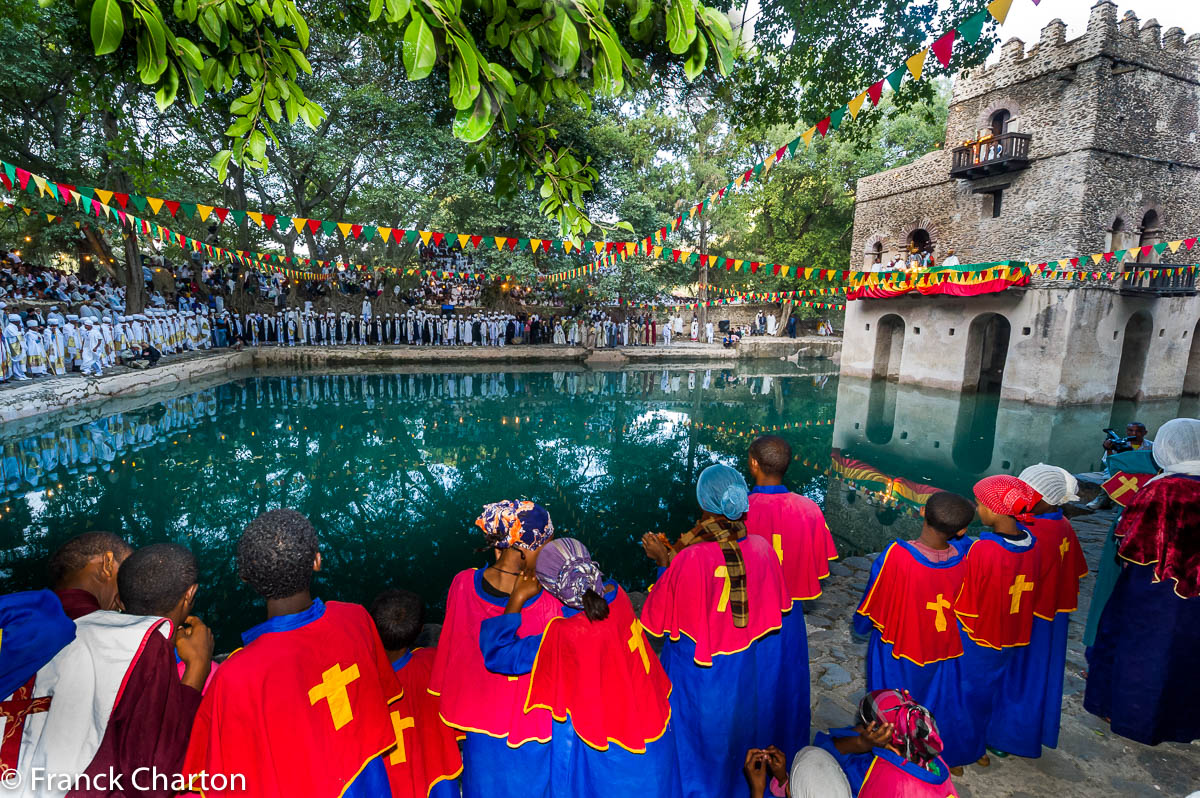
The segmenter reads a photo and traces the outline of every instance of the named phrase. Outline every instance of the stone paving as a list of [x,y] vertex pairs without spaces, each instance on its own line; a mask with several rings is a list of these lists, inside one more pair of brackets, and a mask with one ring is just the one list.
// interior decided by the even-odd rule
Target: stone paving
[[[1104,722],[1083,710],[1086,666],[1082,634],[1103,542],[1113,518],[1111,511],[1072,518],[1092,573],[1082,586],[1079,611],[1072,615],[1059,749],[1046,749],[1039,759],[991,757],[990,767],[968,766],[955,783],[962,798],[1027,798],[1045,796],[1064,798],[1104,796],[1186,796],[1200,788],[1200,744],[1163,744],[1152,748],[1112,734]],[[867,644],[852,640],[849,621],[864,589],[874,555],[844,558],[831,564],[831,577],[824,582],[825,593],[807,607],[812,685],[814,730],[849,725],[858,702],[865,689],[864,660]]]

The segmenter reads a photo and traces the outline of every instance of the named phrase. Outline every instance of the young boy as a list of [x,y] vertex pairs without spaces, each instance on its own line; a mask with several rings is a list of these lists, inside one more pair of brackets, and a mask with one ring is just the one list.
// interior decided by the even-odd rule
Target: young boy
[[810,499],[788,491],[782,482],[792,459],[791,446],[779,436],[761,436],[752,443],[749,450],[749,471],[757,486],[749,494],[749,508],[745,520],[747,533],[767,539],[780,562],[792,608],[784,615],[781,633],[785,655],[793,665],[785,672],[789,684],[784,688],[795,705],[797,711],[785,715],[775,737],[789,757],[808,743],[810,717],[808,651],[806,630],[801,601],[815,599],[822,594],[820,581],[829,575],[829,562],[838,556],[830,531],[818,506]]
[[[972,540],[963,537],[976,512],[969,500],[947,491],[931,495],[923,508],[924,523],[919,537],[913,541],[894,540],[876,559],[854,618],[855,630],[860,634],[870,633],[866,664],[867,690],[906,689],[919,702],[945,721],[945,729],[957,729],[963,709],[962,693],[965,676],[960,661],[963,649],[954,613],[954,600],[960,591],[966,571],[965,559]],[[954,731],[945,734],[947,762],[961,757]]]
[[119,610],[118,576],[121,565],[133,550],[129,544],[116,535],[108,532],[98,531],[82,534],[68,541],[51,556],[48,566],[50,586],[61,602],[66,615],[73,620],[98,610]]
[[412,648],[423,625],[424,607],[419,595],[405,590],[387,590],[376,597],[370,606],[370,613],[403,692],[403,697],[390,707],[390,720],[395,733],[397,749],[386,757],[392,798],[450,798],[459,794],[458,778],[462,770],[462,760],[457,743],[458,735],[440,719],[440,698],[427,692],[436,652],[434,648]]
[[966,556],[966,570],[961,590],[953,605],[962,633],[966,712],[957,742],[966,743],[963,755],[947,761],[952,768],[974,761],[987,765],[986,751],[989,735],[1006,724],[993,724],[992,713],[1003,703],[1002,712],[1016,714],[1035,712],[1040,719],[1041,701],[1032,709],[1015,697],[1001,694],[1001,685],[1018,649],[1029,645],[1040,569],[1034,539],[1025,524],[1042,496],[1025,483],[1010,475],[996,475],[983,479],[974,486],[980,520],[992,530],[983,532]]
[[238,575],[266,600],[266,621],[242,634],[244,645],[224,662],[205,694],[194,726],[183,771],[207,797],[304,795],[313,798],[372,798],[390,793],[384,757],[397,745],[388,706],[400,698],[401,690],[372,621],[363,606],[313,599],[310,590],[312,573],[321,569],[317,534],[307,519],[295,510],[279,509],[262,514],[247,526],[237,546]]

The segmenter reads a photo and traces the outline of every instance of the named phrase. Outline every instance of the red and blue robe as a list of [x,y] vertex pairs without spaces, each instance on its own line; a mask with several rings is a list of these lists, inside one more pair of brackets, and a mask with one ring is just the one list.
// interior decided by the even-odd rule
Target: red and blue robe
[[388,707],[400,698],[401,689],[369,614],[361,605],[315,600],[309,608],[299,613],[274,617],[242,634],[244,647],[234,652],[222,665],[205,694],[195,720],[183,770],[187,774],[245,774],[244,790],[205,791],[206,798],[221,796],[277,798],[377,798],[390,792],[384,756],[397,745]]
[[1109,721],[1114,733],[1150,746],[1169,741],[1186,743],[1200,738],[1200,692],[1196,687],[1197,664],[1200,660],[1200,598],[1198,594],[1195,535],[1200,528],[1200,478],[1180,474],[1157,478],[1142,489],[1127,508],[1116,529],[1123,566],[1100,619],[1094,646],[1088,652],[1089,665],[1084,709]]
[[927,769],[913,763],[887,749],[875,748],[871,753],[845,754],[839,752],[834,744],[836,738],[857,737],[858,733],[852,728],[839,728],[815,735],[813,745],[831,754],[845,773],[855,798],[950,798],[958,794],[952,783],[948,765],[942,757],[936,758]]
[[[74,640],[76,632],[75,625],[65,612],[59,598],[48,589],[0,595],[0,698],[9,696],[28,681],[61,650]],[[4,758],[0,753],[0,768]]]
[[770,543],[780,563],[791,604],[782,621],[781,644],[791,665],[784,673],[785,683],[781,688],[794,704],[797,712],[781,715],[782,724],[775,736],[775,743],[789,758],[808,744],[810,729],[810,679],[807,634],[802,601],[818,598],[822,592],[821,581],[829,576],[829,562],[838,556],[831,533],[817,504],[810,499],[788,491],[785,486],[756,486],[750,493],[745,522],[748,534],[760,536]]
[[1008,717],[1037,718],[1040,723],[1043,702],[1040,695],[1033,701],[1021,702],[1001,693],[1003,678],[1018,649],[1029,645],[1039,568],[1033,537],[1024,526],[1021,537],[1011,539],[989,531],[982,533],[966,554],[963,585],[954,602],[963,650],[962,665],[964,675],[964,712],[960,726],[953,730],[955,744],[952,750],[943,750],[943,758],[952,766],[968,765],[982,757],[991,741],[988,730],[998,728],[992,722],[993,713],[998,710]]
[[480,638],[485,663],[492,672],[529,676],[529,689],[525,704],[526,711],[548,710],[554,719],[548,782],[543,793],[528,792],[528,796],[572,796],[576,798],[674,798],[681,794],[674,734],[669,724],[671,684],[648,642],[626,594],[614,583],[609,581],[605,595],[611,613],[604,620],[592,622],[580,611],[565,607],[563,617],[550,620],[542,634],[519,637],[520,615],[508,614],[483,621]]
[[1029,644],[1015,652],[1001,682],[1000,694],[1004,699],[996,706],[987,734],[987,744],[994,749],[1030,758],[1040,757],[1042,746],[1057,748],[1059,731],[1070,614],[1077,608],[1080,579],[1087,575],[1088,568],[1078,540],[1070,523],[1059,509],[1051,513],[1033,516],[1027,526],[1035,538],[1035,553],[1039,567],[1038,583],[1034,591],[1034,611]]
[[745,788],[741,771],[747,749],[774,744],[773,736],[784,723],[781,714],[808,711],[781,689],[787,682],[783,670],[793,666],[784,653],[780,631],[783,615],[791,606],[779,561],[767,540],[749,534],[739,542],[747,577],[749,621],[745,628],[735,628],[729,606],[730,582],[720,544],[713,542],[696,543],[681,550],[661,572],[643,607],[641,621],[648,634],[667,638],[660,657],[673,686],[671,699],[684,796],[700,798],[734,795]]
[[440,700],[427,691],[436,654],[433,648],[419,648],[408,652],[392,664],[403,693],[401,699],[391,705],[389,714],[397,748],[385,755],[392,798],[454,798],[461,793],[457,780],[462,770],[462,760],[457,742],[462,735],[444,724],[439,715]]
[[866,662],[866,689],[905,689],[933,714],[950,758],[961,759],[966,753],[957,749],[957,729],[967,724],[964,685],[969,676],[962,667],[963,648],[954,611],[954,600],[960,591],[966,572],[965,558],[972,541],[964,537],[950,541],[955,553],[944,562],[932,562],[910,543],[896,539],[874,561],[864,594],[853,619],[856,633],[870,634]]
[[[428,691],[441,699],[441,717],[447,725],[464,733],[462,786],[464,798],[502,798],[543,794],[549,781],[550,749],[554,721],[548,711],[536,709],[526,713],[524,708],[529,686],[529,675],[509,675],[490,672],[485,665],[479,642],[482,621],[502,615],[508,600],[485,591],[483,584],[484,569],[466,569],[455,576],[450,588],[445,616]],[[551,619],[562,615],[562,603],[544,591],[523,606],[519,634],[526,636],[542,634]]]

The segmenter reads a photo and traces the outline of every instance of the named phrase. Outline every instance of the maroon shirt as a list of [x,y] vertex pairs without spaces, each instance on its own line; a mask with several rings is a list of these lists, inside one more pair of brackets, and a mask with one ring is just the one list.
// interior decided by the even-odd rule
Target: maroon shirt
[[54,591],[59,599],[68,618],[74,620],[101,609],[100,605],[95,596],[86,590],[73,588]]

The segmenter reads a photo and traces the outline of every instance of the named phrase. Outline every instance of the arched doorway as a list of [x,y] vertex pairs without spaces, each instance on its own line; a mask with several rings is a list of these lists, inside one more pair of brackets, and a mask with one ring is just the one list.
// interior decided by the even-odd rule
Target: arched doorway
[[1125,328],[1114,399],[1136,399],[1140,398],[1148,348],[1150,344],[1153,322],[1150,314],[1145,311],[1138,311],[1130,317]]
[[927,230],[923,228],[917,228],[910,233],[907,240],[908,248],[909,252],[915,251],[920,252],[926,251],[931,246],[931,237]]
[[998,136],[1008,132],[1009,124],[1012,117],[1010,112],[1005,109],[1001,109],[993,113],[989,121],[989,126],[993,135]]
[[1160,255],[1152,250],[1148,254],[1142,251],[1141,247],[1157,245],[1161,240],[1161,235],[1158,212],[1150,209],[1143,218],[1138,243],[1139,250],[1136,257],[1137,263],[1157,263]]
[[993,393],[1000,394],[1011,334],[1011,324],[1002,314],[988,313],[979,316],[971,322],[968,332],[963,384],[963,392]]
[[1191,333],[1192,339],[1185,375],[1183,391],[1184,395],[1195,396],[1200,395],[1200,321]]
[[877,336],[873,367],[873,377],[895,381],[899,380],[905,333],[905,323],[899,315],[889,314],[882,317],[877,324]]

